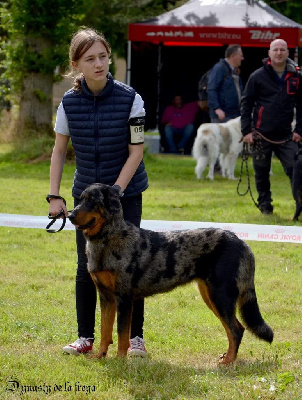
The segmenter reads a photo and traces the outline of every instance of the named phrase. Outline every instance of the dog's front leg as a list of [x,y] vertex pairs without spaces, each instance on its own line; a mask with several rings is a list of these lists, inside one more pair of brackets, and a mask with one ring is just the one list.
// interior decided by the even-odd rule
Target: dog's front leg
[[97,358],[106,357],[108,350],[109,345],[113,343],[112,334],[116,311],[116,302],[113,296],[105,296],[100,293],[101,318],[101,339],[100,346]]
[[127,354],[128,346],[129,348],[130,333],[132,317],[133,302],[131,296],[123,295],[117,299],[117,321],[118,343],[118,348],[117,355],[124,358]]
[[117,307],[116,302],[116,298],[114,294],[115,286],[115,276],[107,271],[101,271],[96,273],[91,273],[91,276],[98,290],[100,299],[101,315],[101,336],[100,347],[97,356],[95,356],[99,358],[104,357],[107,355],[109,345],[113,343],[112,334],[116,311]]

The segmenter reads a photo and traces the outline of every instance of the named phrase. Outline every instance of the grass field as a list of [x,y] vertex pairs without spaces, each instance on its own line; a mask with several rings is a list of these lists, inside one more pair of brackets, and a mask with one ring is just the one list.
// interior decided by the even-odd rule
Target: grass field
[[[75,311],[74,290],[76,259],[74,231],[64,231],[51,236],[42,229],[32,229],[0,227],[0,310],[0,399],[84,399],[133,400],[266,399],[294,400],[302,398],[301,367],[302,345],[302,306],[301,302],[302,248],[300,244],[265,242],[248,242],[256,256],[256,289],[261,312],[276,334],[272,346],[253,337],[249,332],[245,333],[236,363],[228,368],[217,365],[218,356],[227,349],[226,335],[219,321],[205,306],[193,284],[146,300],[145,325],[145,340],[150,357],[146,360],[115,359],[116,345],[116,333],[107,359],[100,360],[64,355],[61,349],[66,343],[75,340],[77,331]],[[192,157],[147,155],[145,159],[150,185],[144,195],[143,219],[181,220],[302,226],[291,221],[294,213],[294,203],[291,196],[289,183],[277,161],[273,161],[272,189],[275,209],[274,216],[262,216],[248,196],[237,195],[237,181],[229,181],[219,176],[213,182],[196,180]],[[46,215],[48,211],[45,196],[48,192],[49,161],[27,163],[14,161],[9,154],[9,146],[0,145],[0,213]],[[70,162],[64,170],[61,193],[67,200],[68,208],[72,208],[71,188],[75,166]],[[99,340],[99,319],[97,313],[96,344]],[[243,177],[242,190],[246,187],[246,177]],[[236,170],[238,176],[240,165],[239,159]]]

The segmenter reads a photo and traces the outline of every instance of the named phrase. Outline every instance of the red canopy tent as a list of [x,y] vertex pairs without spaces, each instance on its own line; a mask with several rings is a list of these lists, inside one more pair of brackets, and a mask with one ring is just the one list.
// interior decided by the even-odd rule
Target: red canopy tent
[[266,56],[271,41],[277,38],[281,38],[287,41],[290,51],[290,56],[297,59],[298,48],[302,46],[302,26],[277,12],[262,1],[252,0],[190,0],[182,6],[158,16],[153,19],[129,25],[128,44],[127,77],[127,83],[134,87],[144,98],[147,114],[147,125],[156,126],[158,117],[165,106],[169,102],[174,91],[183,91],[189,101],[197,98],[197,86],[200,76],[224,55],[224,51],[227,45],[237,43],[242,46],[245,59],[242,65],[242,77],[245,82],[250,73],[261,65],[262,58]]

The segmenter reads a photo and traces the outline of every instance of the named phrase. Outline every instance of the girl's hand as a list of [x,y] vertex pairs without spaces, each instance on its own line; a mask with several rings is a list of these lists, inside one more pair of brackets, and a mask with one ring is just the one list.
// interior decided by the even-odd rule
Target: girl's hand
[[68,215],[67,208],[65,204],[62,199],[49,199],[49,215],[54,216],[55,216],[61,212],[62,210],[67,218]]

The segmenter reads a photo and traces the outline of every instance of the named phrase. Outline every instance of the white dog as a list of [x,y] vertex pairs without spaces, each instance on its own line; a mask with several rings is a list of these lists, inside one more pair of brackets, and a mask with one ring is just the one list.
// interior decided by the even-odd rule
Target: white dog
[[243,148],[243,144],[241,131],[240,116],[225,123],[204,123],[198,128],[197,133],[193,147],[192,153],[197,162],[195,169],[195,172],[198,179],[201,179],[206,166],[209,165],[209,171],[207,177],[212,180],[214,179],[214,167],[218,158],[218,156],[222,172],[222,176],[227,177],[230,179],[235,179],[234,172],[237,159],[239,154]]

